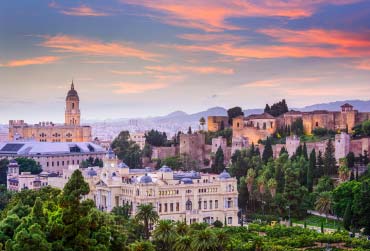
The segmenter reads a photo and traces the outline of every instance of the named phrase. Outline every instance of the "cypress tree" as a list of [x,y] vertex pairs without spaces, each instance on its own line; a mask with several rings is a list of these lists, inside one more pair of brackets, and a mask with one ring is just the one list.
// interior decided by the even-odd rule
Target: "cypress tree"
[[309,192],[311,193],[313,189],[313,181],[316,171],[316,154],[315,149],[313,149],[310,154],[309,163],[307,174],[307,187]]
[[348,202],[346,207],[343,219],[343,225],[345,229],[349,231],[351,226],[352,215],[351,208],[351,204],[352,203]]
[[285,147],[282,147],[280,151],[279,156],[281,156],[286,153],[288,153]]
[[316,178],[319,178],[324,175],[324,172],[323,167],[324,163],[322,155],[322,153],[320,150],[319,153],[317,160],[317,167]]
[[222,172],[223,171],[225,167],[224,162],[224,155],[223,151],[221,147],[219,147],[217,151],[216,151],[214,164],[212,166],[213,172],[218,174]]
[[308,160],[308,152],[306,142],[304,142],[303,149],[303,155],[306,160]]
[[273,158],[273,152],[271,142],[269,138],[267,138],[266,144],[262,155],[262,159],[265,164],[268,162],[270,158]]
[[331,139],[330,138],[327,144],[324,156],[324,174],[326,175],[335,174],[336,172],[336,166],[335,151],[333,143]]

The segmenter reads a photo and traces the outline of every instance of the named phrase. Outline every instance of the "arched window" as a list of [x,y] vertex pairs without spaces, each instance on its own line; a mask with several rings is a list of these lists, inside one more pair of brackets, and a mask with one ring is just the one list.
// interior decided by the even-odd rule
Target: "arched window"
[[190,211],[191,209],[192,211],[192,203],[189,199],[186,203],[186,210]]

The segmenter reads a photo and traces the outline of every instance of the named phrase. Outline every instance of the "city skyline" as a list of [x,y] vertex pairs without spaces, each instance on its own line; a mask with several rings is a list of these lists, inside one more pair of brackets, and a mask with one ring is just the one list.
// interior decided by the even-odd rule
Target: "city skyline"
[[370,100],[370,90],[368,82],[370,75],[370,2],[358,0],[321,0],[310,2],[298,0],[286,1],[186,1],[134,1],[130,0],[88,1],[15,1],[5,0],[0,3],[0,36],[3,40],[0,44],[0,87],[0,124],[12,119],[23,119],[30,122],[49,120],[59,122],[63,120],[65,96],[73,79],[80,95],[83,119],[93,119],[143,117],[164,115],[177,110],[193,113],[215,106],[230,107],[238,105],[244,109],[259,108],[285,98],[291,108],[313,104],[341,100],[355,99]]

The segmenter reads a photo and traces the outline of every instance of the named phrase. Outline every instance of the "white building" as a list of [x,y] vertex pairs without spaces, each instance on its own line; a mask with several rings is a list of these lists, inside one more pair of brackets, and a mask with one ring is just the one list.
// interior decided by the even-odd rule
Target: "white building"
[[212,223],[217,220],[225,222],[229,225],[238,225],[238,219],[237,215],[238,209],[237,200],[238,196],[236,179],[231,177],[226,171],[219,175],[213,174],[208,174],[193,172],[173,172],[171,168],[164,166],[156,172],[150,168],[140,169],[131,169],[119,164],[116,168],[103,168],[100,172],[100,181],[95,185],[96,194],[94,195],[96,206],[100,209],[106,211],[110,211],[116,206],[131,205],[132,214],[137,213],[137,207],[141,204],[153,204],[161,219],[167,219],[177,221],[186,221],[187,223],[202,222]]
[[134,142],[139,145],[140,149],[142,150],[144,147],[146,142],[145,133],[146,132],[133,132],[135,133],[130,133],[130,140]]

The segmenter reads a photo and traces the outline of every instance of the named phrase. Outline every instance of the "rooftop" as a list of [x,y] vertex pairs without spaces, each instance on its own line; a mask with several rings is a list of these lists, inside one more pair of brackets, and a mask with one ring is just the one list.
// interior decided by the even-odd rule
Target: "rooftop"
[[85,153],[106,153],[105,149],[100,146],[90,142],[57,142],[53,143],[49,142],[42,142],[31,141],[27,142],[0,142],[0,155],[10,154],[25,155],[47,155],[62,154]]

